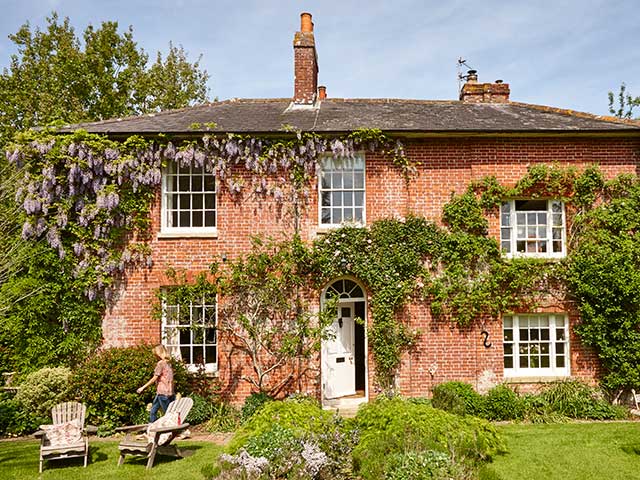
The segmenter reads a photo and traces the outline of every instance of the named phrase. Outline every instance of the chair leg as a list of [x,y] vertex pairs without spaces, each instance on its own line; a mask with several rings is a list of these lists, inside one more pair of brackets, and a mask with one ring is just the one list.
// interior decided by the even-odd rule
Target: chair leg
[[154,448],[150,453],[149,455],[147,464],[146,469],[151,469],[153,466],[154,461],[156,453],[156,451]]
[[118,464],[118,466],[121,466],[123,464],[125,456],[122,452],[119,457]]
[[39,473],[42,473],[43,469],[43,459],[44,458],[40,457],[39,468]]

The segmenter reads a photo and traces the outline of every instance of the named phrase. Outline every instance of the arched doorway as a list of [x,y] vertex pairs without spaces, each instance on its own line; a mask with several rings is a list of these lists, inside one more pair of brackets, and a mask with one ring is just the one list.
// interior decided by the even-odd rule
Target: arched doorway
[[366,310],[366,300],[364,289],[354,280],[347,278],[343,278],[334,281],[324,291],[322,301],[338,298],[336,317],[329,329],[329,338],[323,341],[322,350],[322,381],[323,401],[347,397],[360,398],[365,402],[368,395],[367,388],[367,369]]

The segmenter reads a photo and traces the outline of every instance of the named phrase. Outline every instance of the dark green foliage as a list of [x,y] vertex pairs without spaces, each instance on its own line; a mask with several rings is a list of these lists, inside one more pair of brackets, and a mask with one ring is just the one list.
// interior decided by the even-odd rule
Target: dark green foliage
[[214,414],[216,405],[201,396],[197,394],[192,393],[188,396],[193,399],[194,403],[186,419],[187,422],[193,425],[201,424],[209,420]]
[[253,392],[246,398],[241,411],[241,416],[243,422],[247,420],[251,417],[265,404],[273,400],[274,399],[264,392]]
[[522,419],[524,414],[524,406],[522,401],[518,394],[512,390],[509,386],[502,384],[495,387],[489,391],[484,399],[485,411],[483,417],[492,420],[515,420]]
[[435,387],[433,393],[433,407],[460,415],[472,415],[494,421],[517,420],[525,420],[534,423],[550,423],[573,419],[610,420],[627,418],[626,408],[612,405],[606,400],[600,390],[577,380],[569,380],[548,384],[540,394],[528,394],[520,396],[507,385],[503,384],[493,388],[485,395],[481,395],[474,391],[471,385],[460,382],[446,382]]
[[626,409],[612,405],[605,399],[603,393],[598,389],[585,384],[576,380],[569,380],[551,384],[542,392],[541,396],[548,405],[551,410],[569,418],[580,419],[604,420],[619,419],[626,418],[627,414]]
[[463,463],[476,464],[483,461],[504,450],[504,444],[495,429],[488,422],[470,416],[462,417],[439,410],[422,403],[415,403],[397,398],[381,398],[360,408],[355,423],[360,432],[361,439],[353,452],[354,465],[357,473],[364,479],[382,479],[396,453],[434,451],[445,452],[453,462],[462,466]]
[[453,381],[440,384],[434,387],[432,402],[433,407],[458,415],[466,415],[483,416],[486,409],[486,404],[485,400],[480,394],[475,391],[471,385],[463,382]]
[[206,424],[205,429],[210,432],[234,432],[240,424],[241,418],[240,413],[236,408],[229,404],[224,402],[215,402],[213,408],[212,416]]
[[9,394],[4,393],[0,393],[0,435],[23,435],[31,433],[37,430],[41,424],[46,424],[51,423],[51,419],[50,415],[41,417],[28,413],[24,407],[13,397]]
[[612,91],[608,91],[609,108],[609,112],[613,115],[620,118],[629,119],[633,118],[633,110],[640,105],[640,97],[634,97],[626,92],[626,84],[623,82],[620,87],[617,97],[617,106],[616,103],[616,99]]
[[83,294],[83,283],[72,277],[67,260],[60,260],[55,252],[43,244],[35,244],[31,251],[31,256],[23,262],[20,274],[14,275],[0,285],[0,301],[4,310],[1,315],[0,328],[0,365],[3,371],[15,371],[28,372],[49,365],[74,365],[86,358],[101,341],[100,326],[104,305],[100,300],[88,301]]
[[[140,394],[136,392],[137,388],[145,384],[153,375],[157,359],[148,346],[123,348],[111,348],[102,351],[75,369],[72,379],[72,395],[87,405],[87,415],[88,421],[98,425],[105,425],[110,428],[117,426],[131,424],[145,405],[153,400],[155,390],[152,386]],[[175,391],[187,395],[188,373],[183,364],[172,361]]]
[[569,285],[578,302],[582,321],[576,330],[584,343],[595,348],[605,370],[603,385],[612,391],[640,386],[640,297],[637,293],[640,288],[640,238],[637,233],[640,226],[640,184],[636,178],[620,177],[606,185],[608,201],[585,213],[575,223],[580,236],[570,255],[567,276]]

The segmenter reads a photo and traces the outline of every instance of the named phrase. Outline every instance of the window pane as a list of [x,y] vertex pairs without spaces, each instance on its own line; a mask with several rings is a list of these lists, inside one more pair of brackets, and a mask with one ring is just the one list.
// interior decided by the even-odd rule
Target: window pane
[[180,176],[179,179],[179,191],[184,192],[188,192],[190,189],[190,177],[188,176]]
[[342,196],[341,192],[333,192],[331,195],[331,205],[335,207],[337,206],[341,206],[342,204]]
[[504,344],[504,351],[505,355],[512,355],[513,353],[513,345],[511,344]]
[[329,189],[331,185],[330,186],[330,181],[329,174],[325,173],[327,172],[322,172],[321,175],[321,188],[324,189]]
[[564,328],[557,328],[556,331],[556,340],[559,341],[564,341],[565,339],[565,332]]
[[324,224],[330,224],[331,222],[331,212],[329,208],[322,208],[321,213],[321,222]]
[[550,366],[550,357],[547,355],[545,355],[540,357],[540,364],[541,368],[549,368]]
[[354,211],[354,220],[358,222],[363,222],[363,209],[361,208],[355,208]]
[[521,328],[519,331],[520,340],[523,341],[525,341],[529,339],[529,331],[530,330]]
[[346,208],[343,213],[344,217],[344,221],[353,221],[353,209],[351,208]]
[[510,253],[511,249],[511,245],[509,241],[505,241],[501,242],[501,247],[503,252]]
[[501,237],[503,240],[510,239],[511,228],[502,228],[501,231]]
[[330,206],[331,204],[331,193],[329,192],[322,192],[322,199],[321,204],[323,207],[326,206]]
[[337,224],[341,223],[342,221],[342,210],[338,208],[333,208],[332,211],[332,223]]
[[558,355],[557,357],[556,355],[556,367],[559,368],[564,368],[565,366],[565,360],[564,356],[562,356]]
[[515,200],[515,206],[517,211],[547,211],[547,200]]
[[190,225],[190,212],[188,211],[185,212],[181,211],[179,217],[179,227],[189,227]]
[[504,340],[505,342],[509,342],[513,341],[513,330],[511,329],[505,329],[504,332]]
[[213,194],[205,194],[204,197],[205,201],[205,205],[204,208],[208,210],[213,210],[215,207],[215,195]]
[[191,177],[191,190],[194,192],[199,192],[203,190],[203,177],[200,175],[196,175]]
[[216,225],[215,215],[215,211],[205,211],[205,227],[215,227]]
[[503,324],[505,328],[510,328],[513,324],[513,320],[511,316],[505,316],[503,319]]
[[346,206],[352,206],[353,204],[353,192],[343,192],[343,205]]
[[513,368],[513,358],[511,357],[504,357],[504,368]]
[[343,188],[346,189],[352,189],[354,181],[353,180],[353,173],[351,172],[344,172],[343,175]]
[[364,187],[364,174],[365,173],[356,171],[355,173],[354,171],[354,188],[359,189],[365,188]]
[[511,203],[509,202],[503,202],[501,205],[501,213],[506,214],[510,213],[511,209]]
[[199,210],[203,209],[204,200],[204,196],[200,194],[194,194],[192,197],[192,208],[195,210]]
[[342,187],[342,173],[340,172],[334,172],[332,175],[332,188],[335,189],[341,189]]
[[203,212],[201,211],[194,211],[192,217],[192,227],[202,227],[203,225]]
[[364,192],[354,192],[354,205],[364,207]]

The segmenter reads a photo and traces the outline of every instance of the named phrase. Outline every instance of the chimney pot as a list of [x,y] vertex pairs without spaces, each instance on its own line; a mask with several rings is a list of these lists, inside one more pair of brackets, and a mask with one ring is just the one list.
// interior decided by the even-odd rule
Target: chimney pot
[[326,99],[327,95],[326,94],[326,86],[319,86],[318,89],[319,90],[318,93],[319,100],[323,100]]
[[313,31],[313,27],[312,16],[310,13],[304,12],[301,15],[301,32],[306,33],[314,32]]
[[477,83],[478,78],[477,71],[478,70],[468,70],[467,75],[467,83]]

